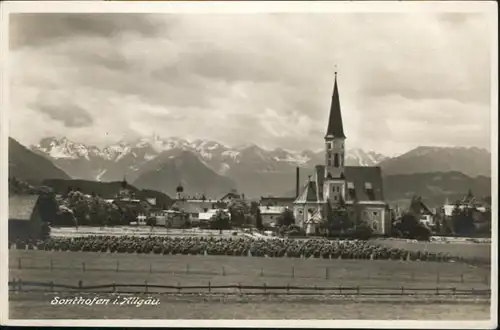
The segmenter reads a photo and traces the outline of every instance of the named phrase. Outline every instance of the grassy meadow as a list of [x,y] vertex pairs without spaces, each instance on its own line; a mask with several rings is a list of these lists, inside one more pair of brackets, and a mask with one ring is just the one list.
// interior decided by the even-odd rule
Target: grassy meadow
[[[193,285],[208,286],[235,284],[247,285],[329,287],[351,287],[358,286],[382,291],[386,288],[426,288],[480,290],[489,289],[490,267],[479,267],[460,262],[401,261],[391,260],[360,260],[250,257],[238,256],[169,255],[98,252],[73,252],[11,249],[9,253],[9,280],[51,282],[76,286],[81,281],[84,286],[111,284],[136,284],[186,286]],[[222,319],[412,319],[431,320],[488,319],[490,308],[489,298],[448,297],[446,301],[427,301],[423,298],[399,297],[374,297],[370,300],[365,297],[340,297],[324,300],[320,297],[313,299],[290,299],[295,294],[272,297],[264,296],[241,296],[239,289],[224,289],[216,292],[237,294],[218,296],[213,291],[211,296],[206,289],[183,290],[182,293],[197,292],[201,295],[176,295],[176,289],[154,289],[155,292],[169,292],[168,295],[156,295],[151,288],[148,294],[160,297],[160,306],[55,306],[49,304],[54,295],[79,295],[83,292],[47,292],[47,288],[37,288],[45,292],[11,292],[9,298],[10,318],[94,318]],[[453,249],[458,255],[485,256],[487,244],[453,244],[427,243],[425,248],[430,249]],[[402,244],[420,249],[424,243],[393,242],[385,240],[381,244]],[[92,295],[112,296],[122,294],[119,288],[113,295],[108,288]],[[145,291],[141,286],[137,292]]]

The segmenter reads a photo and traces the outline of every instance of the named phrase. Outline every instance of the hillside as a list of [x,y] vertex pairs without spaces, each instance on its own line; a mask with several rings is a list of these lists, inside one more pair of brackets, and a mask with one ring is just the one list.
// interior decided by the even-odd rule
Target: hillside
[[384,178],[384,193],[386,200],[392,203],[403,205],[408,204],[413,195],[419,195],[429,207],[435,207],[444,203],[447,198],[451,203],[467,194],[468,190],[471,189],[474,195],[479,198],[491,195],[491,179],[483,176],[471,177],[456,171],[454,172],[444,172],[422,173],[394,175],[389,175]]
[[218,174],[203,163],[192,152],[176,150],[163,153],[151,162],[147,164],[147,168],[143,169],[142,174],[133,182],[136,187],[158,190],[165,193],[174,195],[179,184],[183,186],[185,195],[194,195],[200,193],[204,194],[208,198],[216,198],[223,195],[237,186],[231,179]]
[[[104,198],[114,198],[122,188],[122,182],[117,181],[115,182],[100,182],[84,180],[72,180],[50,179],[42,181],[44,185],[52,188],[56,194],[64,194],[70,190],[79,190],[83,193],[90,194],[94,193]],[[161,192],[146,189],[141,190],[127,183],[127,189],[132,192],[138,198],[157,198],[157,206],[168,207],[174,202],[169,196]]]
[[9,137],[9,155],[8,159],[9,165],[9,177],[35,184],[39,183],[46,179],[71,179],[64,171],[57,167],[48,159],[31,151],[12,138]]
[[388,158],[380,162],[379,165],[382,169],[384,175],[407,174],[417,173],[444,172],[457,171],[472,177],[479,176],[491,176],[491,155],[487,150],[478,148],[448,147],[429,147],[421,146],[397,157]]

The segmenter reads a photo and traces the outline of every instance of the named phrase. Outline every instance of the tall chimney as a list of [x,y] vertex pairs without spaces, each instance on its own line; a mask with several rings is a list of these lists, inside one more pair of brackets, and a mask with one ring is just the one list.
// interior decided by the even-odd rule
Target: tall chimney
[[296,197],[297,199],[299,195],[300,185],[300,179],[299,175],[300,175],[299,171],[299,167],[296,167]]

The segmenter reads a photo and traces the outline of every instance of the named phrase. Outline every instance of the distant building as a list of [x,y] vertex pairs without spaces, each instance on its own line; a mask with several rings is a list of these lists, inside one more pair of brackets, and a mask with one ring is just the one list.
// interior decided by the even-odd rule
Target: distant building
[[222,203],[228,204],[233,201],[236,200],[243,200],[245,199],[245,195],[244,194],[240,194],[235,191],[232,191],[228,193],[221,197],[219,201]]
[[389,232],[391,227],[390,213],[388,205],[384,199],[382,175],[380,167],[345,166],[345,142],[346,138],[343,128],[337,81],[337,74],[335,74],[335,80],[328,125],[325,137],[325,165],[315,165],[313,178],[309,177],[308,181],[302,185],[297,181],[297,187],[300,192],[294,202],[294,213],[297,224],[307,229],[310,233],[317,230],[319,223],[326,220],[331,211],[343,201],[347,206],[351,206],[351,213],[356,207],[361,216],[360,220],[367,223],[376,233],[385,234]]
[[[198,222],[195,224],[193,224],[193,226],[198,225],[205,228],[209,227],[211,221],[213,216],[214,216],[219,209],[214,209],[213,209],[206,212],[203,212],[199,214]],[[226,213],[229,218],[231,217],[229,210],[225,209],[220,209]]]
[[260,205],[259,208],[262,221],[262,225],[265,227],[273,227],[276,223],[277,218],[288,208],[284,206],[270,206]]
[[260,205],[263,206],[274,206],[287,207],[291,209],[293,208],[293,202],[295,201],[296,197],[282,197],[266,196],[268,197],[261,196],[260,201]]
[[470,209],[473,213],[474,222],[481,222],[485,221],[484,214],[488,210],[488,206],[485,202],[481,200],[477,200],[473,195],[471,190],[469,190],[468,194],[461,199],[457,201],[453,204],[447,200],[442,207],[439,208],[438,211],[444,218],[451,218],[453,214],[453,210],[457,207],[461,210]]
[[182,211],[168,210],[164,210],[161,215],[156,215],[156,225],[161,226],[168,228],[183,228],[187,226],[189,222],[188,215]]
[[40,212],[40,200],[38,195],[11,195],[9,198],[9,218],[8,223],[9,239],[22,238],[40,238],[42,235],[42,224],[43,224]]

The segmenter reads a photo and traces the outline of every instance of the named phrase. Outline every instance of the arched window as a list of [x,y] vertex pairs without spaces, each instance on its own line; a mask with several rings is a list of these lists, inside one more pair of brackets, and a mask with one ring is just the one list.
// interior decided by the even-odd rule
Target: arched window
[[339,157],[338,153],[335,153],[334,156],[334,165],[335,167],[339,167]]
[[340,162],[340,166],[343,167],[344,165],[344,153],[341,153]]

